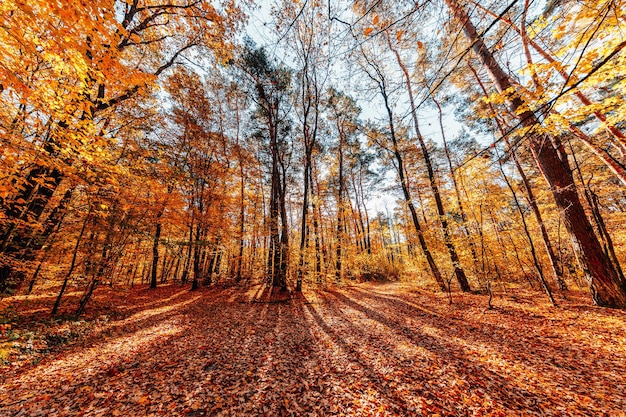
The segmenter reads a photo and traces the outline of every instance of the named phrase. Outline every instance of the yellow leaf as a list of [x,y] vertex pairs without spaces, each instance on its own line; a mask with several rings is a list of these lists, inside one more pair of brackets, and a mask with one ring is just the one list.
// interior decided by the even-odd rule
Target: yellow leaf
[[150,403],[149,397],[147,396],[142,396],[138,401],[138,403],[142,405],[146,405]]

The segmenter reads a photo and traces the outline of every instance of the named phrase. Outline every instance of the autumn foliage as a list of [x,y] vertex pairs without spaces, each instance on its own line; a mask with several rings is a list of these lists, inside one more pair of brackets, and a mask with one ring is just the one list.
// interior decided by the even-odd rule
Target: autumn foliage
[[[278,405],[268,397],[275,387],[240,397],[228,391],[192,403],[171,399],[177,413],[211,413],[217,410],[247,410],[250,397],[266,405],[251,412],[283,412],[402,414],[402,410],[453,415],[465,401],[480,416],[479,402],[490,416],[524,409],[523,391],[552,410],[599,413],[603,404],[621,407],[611,390],[604,397],[569,388],[581,366],[546,364],[574,334],[547,338],[544,353],[531,336],[510,342],[511,352],[521,348],[523,360],[492,349],[522,326],[526,334],[558,331],[556,324],[593,311],[593,323],[579,323],[576,332],[619,333],[620,312],[581,307],[581,292],[587,294],[586,304],[613,309],[626,308],[626,279],[622,267],[626,254],[626,21],[624,1],[420,1],[391,4],[378,1],[279,1],[267,5],[250,1],[168,0],[29,1],[4,0],[0,8],[0,282],[7,353],[0,361],[15,362],[11,325],[28,332],[34,322],[60,330],[71,317],[109,330],[111,323],[99,323],[99,313],[115,322],[122,308],[150,311],[136,296],[177,312],[162,338],[168,341],[180,333],[199,363],[209,341],[198,344],[195,326],[208,326],[199,311],[225,305],[224,323],[248,331],[245,315],[256,328],[277,326],[287,343],[258,353],[269,361],[273,351],[283,361],[287,345],[301,356],[290,365],[305,372],[297,400],[282,393]],[[329,381],[349,368],[355,379],[347,387],[352,407],[338,398],[344,395],[306,379],[335,361],[342,366],[329,371]],[[456,374],[451,380],[436,379],[427,388],[409,387],[410,380],[430,373],[415,357]],[[363,331],[351,325],[338,303],[373,321]],[[335,398],[317,409],[300,400],[316,386],[320,398]],[[399,283],[381,295],[372,287],[348,287],[362,282]],[[419,345],[426,339],[432,351],[403,354],[401,346]],[[142,390],[132,404],[149,408],[157,401]],[[528,382],[510,372],[535,364]],[[589,354],[589,344],[579,344],[567,360]],[[95,407],[97,395],[89,388],[75,388]],[[35,350],[44,351],[65,337],[46,332],[52,338]],[[299,336],[281,320],[292,320],[297,329],[318,329]],[[516,304],[510,293],[522,295],[532,314]],[[93,329],[81,329],[76,339],[91,340]],[[422,307],[443,320],[439,323],[421,316]],[[622,347],[599,337],[598,343],[619,352]],[[549,386],[546,375],[563,376],[564,382]],[[273,304],[255,311],[249,299]],[[127,336],[149,339],[147,327]],[[358,379],[371,381],[356,398]],[[436,385],[448,399],[431,398]],[[320,311],[311,306],[313,294],[320,297]],[[217,372],[228,387],[234,377]],[[447,366],[439,356],[454,351]],[[226,362],[212,351],[210,363]],[[196,292],[217,297],[213,305]],[[103,369],[103,376],[129,370]],[[422,291],[415,300],[407,288]],[[265,294],[250,299],[252,288]],[[413,331],[426,327],[420,340]],[[39,311],[29,311],[31,298]],[[375,392],[374,381],[386,387]]]

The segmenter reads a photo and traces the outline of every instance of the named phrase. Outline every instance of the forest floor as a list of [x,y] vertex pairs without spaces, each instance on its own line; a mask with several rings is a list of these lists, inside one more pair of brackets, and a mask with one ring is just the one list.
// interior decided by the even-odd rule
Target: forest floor
[[[555,308],[540,295],[519,290],[494,298],[492,310],[487,309],[487,296],[452,294],[452,305],[447,296],[396,283],[345,286],[306,291],[301,295],[268,300],[261,287],[245,289],[212,287],[193,292],[181,287],[120,289],[98,288],[83,320],[50,320],[48,316],[54,294],[0,300],[5,317],[12,315],[13,323],[2,325],[0,345],[5,355],[0,370],[0,416],[203,416],[207,415],[268,416],[344,415],[349,416],[578,416],[626,416],[626,312],[592,307],[588,295],[572,293]],[[70,294],[64,305],[75,304],[78,294]]]

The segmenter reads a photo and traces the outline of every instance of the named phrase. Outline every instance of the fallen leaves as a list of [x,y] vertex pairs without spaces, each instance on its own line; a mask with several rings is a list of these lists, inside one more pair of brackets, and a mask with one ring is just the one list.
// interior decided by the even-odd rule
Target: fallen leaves
[[[599,415],[619,416],[626,407],[623,391],[626,386],[626,317],[625,312],[588,307],[585,295],[580,303],[564,301],[560,310],[539,301],[501,298],[494,300],[495,310],[485,313],[485,300],[482,296],[458,294],[450,306],[443,295],[410,291],[396,284],[336,288],[328,291],[305,292],[303,296],[277,303],[252,302],[242,290],[213,288],[192,293],[173,287],[132,292],[117,308],[125,314],[91,325],[89,333],[82,333],[54,349],[37,364],[26,363],[5,370],[0,387],[0,415],[157,415],[180,416],[228,415],[472,416],[539,415],[556,416]],[[10,330],[26,334],[29,330],[14,326]]]

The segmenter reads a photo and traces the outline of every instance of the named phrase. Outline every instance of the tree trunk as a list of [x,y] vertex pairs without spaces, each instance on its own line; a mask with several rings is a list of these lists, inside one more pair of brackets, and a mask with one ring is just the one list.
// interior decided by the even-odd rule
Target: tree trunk
[[240,156],[240,173],[241,177],[240,188],[240,213],[239,236],[239,245],[238,254],[236,262],[236,282],[240,282],[242,278],[242,273],[243,259],[245,243],[244,239],[245,233],[245,182],[242,158]]
[[313,166],[311,166],[311,170],[309,178],[311,192],[316,189],[316,198],[312,200],[312,205],[313,227],[315,238],[314,237],[315,260],[315,264],[314,268],[316,281],[318,283],[322,283],[322,265],[323,261],[322,256],[321,230],[320,223],[321,214],[318,206],[318,202],[321,201],[319,189],[319,184],[317,188],[314,187],[315,183],[314,180],[316,171],[313,170]]
[[462,229],[467,239],[475,269],[477,269],[478,263],[478,257],[475,244],[467,225],[468,219],[462,202],[461,195],[456,176],[453,166],[449,148],[447,142],[443,121],[443,113],[439,103],[433,94],[432,99],[438,109],[439,119],[439,125],[445,153],[455,193],[456,200],[459,211],[461,217]]
[[201,271],[200,270],[200,260],[201,256],[200,251],[200,230],[201,228],[199,224],[196,227],[196,231],[194,240],[193,245],[194,250],[193,251],[193,279],[192,284],[191,291],[196,291],[199,287],[199,283]]
[[[20,188],[16,197],[8,204],[0,200],[5,215],[8,220],[0,238],[0,253],[8,255],[19,263],[31,261],[36,258],[36,254],[42,247],[46,239],[62,220],[67,205],[71,198],[73,189],[69,189],[62,199],[58,207],[53,210],[44,226],[44,230],[38,233],[31,223],[38,221],[62,178],[61,172],[56,169],[49,170],[43,167],[37,167],[29,173],[24,187]],[[0,294],[18,289],[26,277],[25,272],[11,264],[5,264],[0,269]],[[38,180],[46,177],[46,185],[39,185]]]
[[585,198],[591,210],[594,221],[606,255],[612,262],[615,269],[622,283],[622,287],[625,288],[626,280],[622,269],[614,249],[613,241],[609,233],[599,208],[598,198],[591,188],[591,179],[586,183],[576,156],[573,153],[573,148],[571,142],[569,142],[570,150],[571,148],[576,170],[582,184]]
[[285,277],[282,272],[283,250],[280,222],[282,211],[280,206],[283,201],[281,197],[282,193],[281,177],[278,166],[279,162],[277,138],[276,140],[275,134],[273,131],[271,141],[272,165],[270,204],[270,255],[268,259],[268,265],[270,280],[272,286],[282,288],[286,286],[286,282]]
[[534,265],[541,283],[545,291],[553,305],[556,306],[556,302],[554,298],[551,290],[545,278],[541,264],[538,258],[533,240],[527,225],[524,213],[521,207],[516,193],[504,171],[501,160],[498,154],[499,169],[506,184],[510,191],[517,210],[520,215],[524,231],[528,241]]
[[302,291],[302,281],[305,270],[306,251],[308,239],[309,230],[307,222],[309,202],[309,187],[310,183],[309,179],[310,169],[310,153],[307,145],[305,158],[304,177],[303,203],[302,210],[300,246],[299,264],[295,291]]
[[62,286],[57,297],[54,305],[51,311],[51,315],[55,315],[57,312],[60,305],[61,300],[67,286],[67,284],[75,267],[77,257],[78,249],[88,223],[91,212],[91,210],[89,210],[84,221],[75,245],[70,266],[62,284]]
[[335,277],[337,282],[341,282],[342,278],[342,245],[344,226],[344,197],[343,192],[345,187],[344,172],[343,147],[344,141],[343,135],[340,129],[339,135],[338,158],[338,173],[337,196],[337,213],[336,236],[336,248],[335,271]]
[[425,240],[421,226],[419,222],[418,215],[413,203],[405,175],[404,162],[398,146],[395,131],[392,111],[389,105],[386,91],[381,84],[380,89],[382,94],[387,112],[390,125],[390,136],[393,146],[393,153],[397,163],[397,171],[400,181],[404,197],[411,214],[412,219],[418,238],[419,242],[432,274],[435,280],[442,290],[446,291],[447,287],[438,267],[436,264]]
[[157,214],[156,219],[156,227],[152,251],[153,258],[152,262],[151,275],[151,279],[150,288],[155,289],[157,286],[157,273],[159,257],[159,251],[158,249],[161,232],[162,225],[160,220],[164,210],[160,210]]
[[430,185],[435,201],[442,232],[444,237],[444,242],[449,255],[454,272],[460,287],[463,292],[468,292],[471,290],[464,270],[461,264],[455,247],[450,236],[449,227],[440,192],[434,172],[429,152],[419,128],[419,124],[417,116],[417,111],[413,96],[411,79],[410,75],[397,51],[391,47],[391,43],[388,36],[388,44],[390,48],[395,54],[397,62],[401,69],[405,77],[405,81],[407,85],[407,89],[413,122],[416,135],[427,170],[428,177]]

